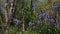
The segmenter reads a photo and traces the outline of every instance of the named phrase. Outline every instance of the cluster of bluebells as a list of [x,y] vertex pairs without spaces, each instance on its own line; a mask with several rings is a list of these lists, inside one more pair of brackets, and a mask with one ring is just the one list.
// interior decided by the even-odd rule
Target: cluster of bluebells
[[49,21],[52,25],[56,25],[56,21],[55,16],[57,15],[51,16],[53,17],[49,16],[46,12],[42,13],[41,14],[40,12],[39,17],[41,21],[45,19],[49,20]]
[[40,13],[39,15],[39,19],[41,20],[45,20],[43,19],[48,17],[48,13],[47,15],[46,10],[44,13]]
[[52,18],[52,19],[49,20],[51,24],[55,26],[56,24],[56,20]]
[[6,0],[6,3],[10,2],[8,1],[10,0]]
[[20,22],[18,21],[16,21],[16,25],[19,26],[20,24]]
[[55,6],[55,10],[60,11],[60,3],[57,3],[56,8]]
[[39,19],[43,20],[43,13],[40,13],[39,15]]
[[47,18],[51,24],[55,26],[57,23],[56,24],[56,19],[55,18],[48,15]]
[[16,22],[16,26],[22,26],[22,24],[19,20],[15,19],[14,21]]

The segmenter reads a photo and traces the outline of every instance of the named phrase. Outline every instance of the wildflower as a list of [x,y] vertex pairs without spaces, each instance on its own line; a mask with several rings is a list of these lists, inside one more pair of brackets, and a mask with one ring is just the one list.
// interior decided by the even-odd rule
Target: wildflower
[[41,13],[40,12],[39,19],[43,20],[43,14]]
[[52,25],[56,25],[56,20],[52,18],[52,19],[49,20]]
[[16,21],[16,25],[19,26],[20,24],[20,22]]
[[6,3],[10,2],[8,1],[10,0],[6,0]]
[[23,24],[18,20],[16,20],[16,26],[21,26]]
[[55,10],[60,11],[60,3],[58,3],[55,8]]

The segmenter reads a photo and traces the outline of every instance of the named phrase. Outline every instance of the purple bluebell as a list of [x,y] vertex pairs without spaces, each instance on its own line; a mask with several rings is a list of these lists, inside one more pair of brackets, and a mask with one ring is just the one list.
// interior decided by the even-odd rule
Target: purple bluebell
[[8,1],[10,0],[6,0],[6,3],[10,2]]
[[54,7],[55,10],[60,11],[60,3],[56,3],[58,4]]
[[17,25],[20,23],[17,21],[16,24]]
[[43,14],[44,17],[47,17],[48,15],[45,11]]
[[48,14],[44,13],[43,12],[43,16],[46,16]]
[[16,22],[16,26],[20,26],[21,24],[21,22],[17,20]]
[[40,13],[39,15],[39,19],[43,20],[43,13]]
[[58,5],[59,6],[60,6],[60,2],[56,4]]
[[50,19],[50,16],[48,15],[45,17],[48,19]]
[[58,5],[56,8],[55,6],[55,10],[58,10],[59,12],[60,8]]
[[52,19],[49,20],[52,25],[56,25],[56,20],[52,18]]

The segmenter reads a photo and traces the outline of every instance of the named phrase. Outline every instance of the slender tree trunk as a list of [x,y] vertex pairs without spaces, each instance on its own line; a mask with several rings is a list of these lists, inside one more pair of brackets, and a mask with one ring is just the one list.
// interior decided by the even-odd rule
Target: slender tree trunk
[[23,7],[22,11],[22,15],[23,19],[22,17],[23,22],[22,26],[22,30],[24,33],[25,29],[24,18],[24,11],[23,13],[24,9]]
[[[8,18],[7,14],[8,16],[8,6],[7,8],[8,4],[9,3],[5,3],[5,9],[6,7],[5,16],[6,23],[6,27],[7,29]],[[9,31],[6,29],[6,33],[5,34]]]
[[23,21],[22,28],[23,33],[25,30],[25,22],[24,17],[25,19],[24,13],[24,9],[26,5],[26,1],[28,0],[23,0],[23,4],[25,4],[21,7],[23,7],[22,10],[22,18],[23,16],[22,21]]

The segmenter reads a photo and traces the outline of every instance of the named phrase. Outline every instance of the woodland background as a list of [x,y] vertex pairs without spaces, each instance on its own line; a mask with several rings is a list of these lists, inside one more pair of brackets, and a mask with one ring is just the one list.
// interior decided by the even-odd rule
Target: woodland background
[[0,34],[60,34],[60,0],[0,0]]

